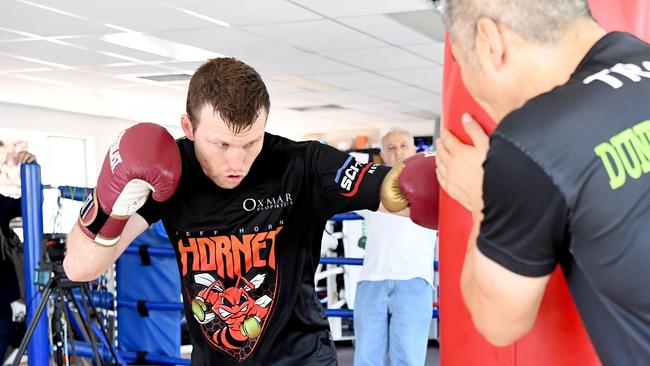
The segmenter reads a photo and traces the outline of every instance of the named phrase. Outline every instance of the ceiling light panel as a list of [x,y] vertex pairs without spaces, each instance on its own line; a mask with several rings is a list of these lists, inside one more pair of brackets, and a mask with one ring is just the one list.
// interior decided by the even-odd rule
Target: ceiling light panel
[[68,39],[66,41],[67,43],[93,50],[99,50],[106,52],[113,53],[117,55],[121,55],[141,61],[150,62],[157,61],[164,62],[173,60],[172,58],[151,53],[127,47],[125,47],[102,40],[95,37],[78,37],[80,38]]
[[181,61],[192,61],[225,56],[222,54],[191,46],[181,43],[173,42],[140,33],[130,33],[120,33],[110,34],[102,37],[103,41],[118,45],[124,47],[142,51]]

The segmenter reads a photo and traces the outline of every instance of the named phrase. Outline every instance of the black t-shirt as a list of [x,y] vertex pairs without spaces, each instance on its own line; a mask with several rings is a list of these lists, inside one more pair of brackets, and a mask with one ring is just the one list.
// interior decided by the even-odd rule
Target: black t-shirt
[[650,46],[627,33],[610,33],[595,44],[582,61],[567,83],[529,101],[521,108],[506,116],[493,135],[485,164],[484,191],[485,210],[478,245],[482,253],[514,272],[531,277],[550,274],[558,263],[562,266],[576,304],[601,361],[606,365],[650,365]]
[[363,209],[377,210],[379,203],[379,188],[388,168],[374,164],[361,164],[349,155],[317,142],[296,142],[266,133],[262,150],[239,187],[230,190],[219,188],[203,172],[195,156],[193,141],[182,139],[178,141],[183,164],[181,181],[178,190],[171,199],[161,204],[150,199],[139,212],[150,224],[161,218],[177,255],[185,309],[193,344],[192,365],[335,365],[337,361],[334,347],[329,334],[329,325],[314,290],[314,273],[319,262],[322,235],[327,219],[337,213]]

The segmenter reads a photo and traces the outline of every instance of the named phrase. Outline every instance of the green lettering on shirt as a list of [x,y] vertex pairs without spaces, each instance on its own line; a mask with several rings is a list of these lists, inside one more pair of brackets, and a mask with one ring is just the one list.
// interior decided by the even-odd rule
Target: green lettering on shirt
[[616,190],[625,185],[628,176],[633,179],[639,179],[641,176],[650,172],[650,119],[637,124],[630,128],[624,130],[613,136],[607,141],[601,143],[594,148],[595,154],[600,158],[604,168],[609,178],[609,183],[612,190]]

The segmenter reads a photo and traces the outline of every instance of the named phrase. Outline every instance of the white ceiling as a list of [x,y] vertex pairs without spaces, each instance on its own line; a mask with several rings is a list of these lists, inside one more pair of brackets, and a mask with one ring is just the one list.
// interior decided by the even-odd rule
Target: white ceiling
[[[429,0],[111,0],[4,0],[0,17],[0,100],[10,102],[134,120],[150,120],[175,126],[184,110],[187,81],[153,82],[139,77],[169,74],[191,74],[208,57],[235,56],[254,67],[266,80],[271,97],[270,128],[298,130],[303,133],[399,125],[433,131],[433,118],[440,113],[443,51],[442,35],[431,31],[441,29],[440,19]],[[336,104],[341,109],[316,108],[327,104]],[[431,26],[419,19],[433,19]]]

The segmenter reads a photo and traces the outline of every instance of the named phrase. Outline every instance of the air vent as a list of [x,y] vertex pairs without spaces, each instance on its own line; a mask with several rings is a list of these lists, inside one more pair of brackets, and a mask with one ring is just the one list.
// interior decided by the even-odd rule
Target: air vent
[[296,107],[288,108],[290,109],[302,112],[313,111],[334,110],[341,110],[346,109],[338,105],[332,104],[327,104],[323,105],[316,105],[310,106]]
[[191,79],[191,75],[183,73],[178,74],[168,74],[156,75],[142,76],[138,76],[138,78],[158,82],[170,82],[187,81]]

